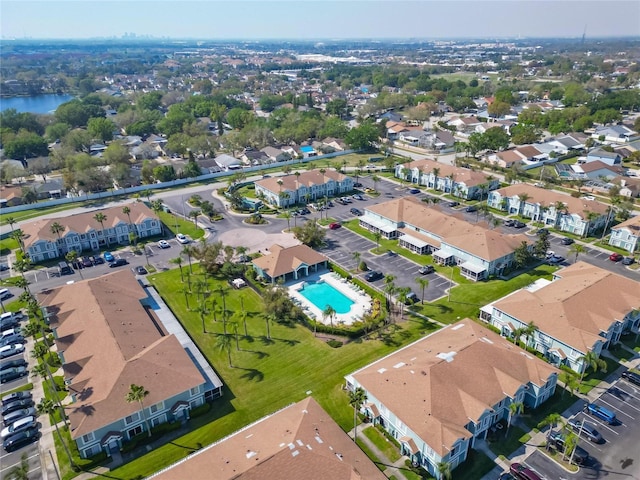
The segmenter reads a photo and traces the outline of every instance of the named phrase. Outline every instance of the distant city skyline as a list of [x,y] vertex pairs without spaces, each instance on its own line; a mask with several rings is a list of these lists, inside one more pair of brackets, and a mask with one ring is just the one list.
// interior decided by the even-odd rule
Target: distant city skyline
[[119,38],[129,33],[140,37],[208,39],[390,39],[582,37],[586,29],[586,38],[640,36],[640,3],[636,0],[562,1],[498,0],[415,0],[411,1],[369,0],[296,0],[282,1],[208,0],[188,1],[166,0],[136,0],[132,1],[110,0],[2,0],[0,7],[2,39],[66,39]]

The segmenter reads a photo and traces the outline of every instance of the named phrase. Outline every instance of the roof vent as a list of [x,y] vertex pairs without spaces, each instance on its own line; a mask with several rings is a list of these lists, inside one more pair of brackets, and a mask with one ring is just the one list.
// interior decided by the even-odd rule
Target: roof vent
[[443,353],[438,353],[436,356],[436,357],[446,361],[449,363],[453,361],[453,357],[455,356],[457,352],[453,351],[449,351],[451,352]]

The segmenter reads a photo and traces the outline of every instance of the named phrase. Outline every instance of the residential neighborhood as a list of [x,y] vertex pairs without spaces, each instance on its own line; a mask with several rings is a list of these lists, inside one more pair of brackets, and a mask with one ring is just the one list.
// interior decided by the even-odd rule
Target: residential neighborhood
[[640,443],[637,413],[640,409],[640,44],[636,37],[591,39],[585,31],[581,39],[524,37],[487,40],[229,40],[125,37],[77,41],[4,40],[0,121],[0,356],[2,424],[1,478],[300,478],[480,480],[543,480],[640,477],[633,446]]

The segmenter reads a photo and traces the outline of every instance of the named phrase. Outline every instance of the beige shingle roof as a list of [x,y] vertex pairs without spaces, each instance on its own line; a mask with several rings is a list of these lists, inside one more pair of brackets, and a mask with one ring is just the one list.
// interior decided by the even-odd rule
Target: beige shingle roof
[[473,436],[465,427],[471,419],[478,420],[485,410],[492,408],[507,395],[514,396],[520,386],[531,382],[537,385],[544,385],[551,374],[558,372],[555,368],[534,356],[526,355],[522,350],[498,335],[468,319],[464,319],[367,366],[353,375],[356,381],[439,454],[443,457],[458,438],[468,438]]
[[275,244],[269,249],[270,253],[261,257],[254,259],[252,263],[257,266],[273,278],[292,272],[303,264],[312,266],[328,260],[328,258],[305,245],[298,245],[285,248],[279,245]]
[[125,401],[131,383],[143,385],[149,392],[144,404],[152,405],[204,383],[204,379],[176,337],[165,332],[151,310],[145,310],[139,300],[147,296],[130,271],[121,271],[95,279],[82,281],[45,292],[41,296],[42,304],[57,315],[52,323],[56,327],[58,349],[63,353],[65,376],[71,383],[69,387],[71,393],[76,395],[76,401],[66,409],[71,425],[73,438],[77,438],[139,410],[139,406]]
[[313,398],[308,397],[236,433],[214,445],[198,452],[187,459],[152,477],[156,479],[222,480],[233,479],[241,480],[293,479],[316,480],[382,480],[386,478],[318,404]]
[[[367,210],[380,215],[395,222],[405,222],[437,235],[442,241],[485,260],[489,261],[496,260],[512,252],[523,242],[533,243],[528,237],[521,234],[504,234],[496,230],[487,229],[485,224],[471,224],[457,215],[446,214],[437,207],[429,206],[412,197],[404,197],[368,207]],[[416,236],[418,235],[404,229],[403,233]]]
[[584,353],[591,349],[596,341],[604,339],[598,334],[609,329],[615,320],[621,321],[631,310],[640,308],[640,283],[584,262],[578,262],[555,274],[561,277],[548,285],[535,291],[521,290],[493,304],[496,308],[525,323],[533,321],[539,330]]
[[59,218],[47,219],[43,219],[21,224],[20,228],[25,235],[25,247],[27,248],[36,241],[44,239],[52,241],[56,241],[58,236],[51,231],[51,226],[56,222],[65,227],[64,231],[60,233],[61,237],[72,231],[79,233],[85,233],[91,230],[99,231],[103,228],[93,217],[98,213],[102,213],[107,216],[103,226],[106,228],[110,228],[122,222],[129,223],[129,218],[121,211],[126,206],[130,207],[131,222],[134,224],[139,224],[147,218],[157,219],[157,215],[148,207],[143,202],[134,202],[127,205],[92,211]]
[[622,222],[614,227],[612,227],[612,230],[616,230],[626,228],[632,231],[636,235],[640,235],[640,216],[636,216],[630,218],[623,222]]

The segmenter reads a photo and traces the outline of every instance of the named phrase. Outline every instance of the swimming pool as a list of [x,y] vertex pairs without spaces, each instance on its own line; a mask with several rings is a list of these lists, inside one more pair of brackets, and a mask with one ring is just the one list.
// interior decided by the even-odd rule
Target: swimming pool
[[315,305],[319,309],[323,312],[329,304],[338,314],[349,313],[351,307],[354,303],[353,301],[331,285],[321,280],[320,282],[305,283],[302,289],[298,290],[300,294]]

